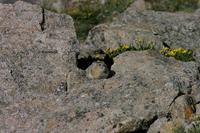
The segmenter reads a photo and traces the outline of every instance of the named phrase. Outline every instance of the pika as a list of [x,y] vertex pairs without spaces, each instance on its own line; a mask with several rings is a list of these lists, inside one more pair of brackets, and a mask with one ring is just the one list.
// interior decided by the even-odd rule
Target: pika
[[104,79],[109,77],[110,72],[106,64],[102,61],[97,61],[99,62],[93,62],[92,65],[88,67],[86,71],[87,75],[88,78],[91,79]]

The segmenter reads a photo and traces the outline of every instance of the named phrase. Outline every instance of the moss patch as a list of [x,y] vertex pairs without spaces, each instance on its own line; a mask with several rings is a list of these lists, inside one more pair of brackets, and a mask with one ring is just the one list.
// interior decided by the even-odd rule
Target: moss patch
[[166,57],[173,57],[178,60],[183,61],[187,61],[185,62],[190,61],[194,61],[193,55],[193,51],[189,49],[177,48],[164,48],[160,50],[160,53],[164,55]]
[[173,133],[185,133],[185,129],[181,124],[180,126],[176,127],[173,129]]

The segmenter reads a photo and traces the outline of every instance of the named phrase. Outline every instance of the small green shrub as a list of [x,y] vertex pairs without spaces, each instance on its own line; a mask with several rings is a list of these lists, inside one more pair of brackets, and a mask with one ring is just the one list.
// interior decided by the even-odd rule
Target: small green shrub
[[182,125],[180,126],[179,126],[173,129],[173,133],[196,133],[200,133],[200,127],[197,127],[195,126],[190,129],[189,128],[187,132],[186,131],[186,130],[184,126]]
[[187,132],[189,133],[200,133],[200,127],[195,127],[197,126],[194,127]]
[[173,129],[173,133],[186,133],[185,130],[184,126],[180,125],[182,126],[179,126]]
[[166,57],[173,57],[178,60],[183,61],[187,61],[185,62],[190,61],[194,61],[193,55],[193,51],[189,49],[187,50],[188,49],[178,48],[164,48],[160,50],[160,53],[164,55]]
[[113,50],[112,50],[109,48],[104,49],[104,51],[108,56],[109,54],[109,57],[113,58],[122,53],[128,51],[136,50],[136,48],[134,47],[132,47],[126,44],[122,45],[121,45],[117,48]]
[[143,41],[139,43],[137,43],[135,44],[139,46],[135,47],[127,44],[120,45],[120,46],[112,50],[109,48],[107,48],[103,50],[105,54],[109,55],[109,57],[113,58],[120,54],[125,52],[128,51],[139,51],[151,49],[154,49],[154,45],[151,44],[153,43],[145,44],[147,42],[143,42]]
[[150,40],[148,40],[143,37],[141,37],[137,36],[135,40],[136,46],[135,45],[136,50],[140,51],[143,50],[154,49],[155,45],[155,42],[154,42]]
[[105,22],[109,20],[112,20],[113,14],[113,12],[121,13],[122,12],[135,0],[108,0],[103,6],[99,3],[95,4],[97,5],[95,6],[89,2],[91,2],[91,0],[86,0],[80,7],[70,8],[65,11],[74,18],[75,22],[75,26],[79,40],[85,40],[88,33],[88,32],[91,28],[100,23]]

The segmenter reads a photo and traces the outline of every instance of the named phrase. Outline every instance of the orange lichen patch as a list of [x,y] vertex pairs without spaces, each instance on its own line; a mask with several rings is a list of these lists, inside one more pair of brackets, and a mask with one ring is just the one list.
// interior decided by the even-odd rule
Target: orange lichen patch
[[195,98],[189,95],[187,95],[186,97],[185,95],[185,99],[186,105],[185,104],[184,109],[185,119],[190,120],[192,120],[194,115],[195,115],[196,111],[196,104],[195,106],[196,101]]
[[190,119],[193,115],[193,110],[191,106],[186,106],[184,109],[185,119]]

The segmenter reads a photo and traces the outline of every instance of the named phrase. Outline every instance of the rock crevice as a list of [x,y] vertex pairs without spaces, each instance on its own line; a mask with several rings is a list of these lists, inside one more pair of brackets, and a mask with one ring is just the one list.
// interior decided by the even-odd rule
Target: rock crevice
[[45,10],[46,9],[42,8],[42,22],[40,24],[41,30],[44,31],[45,29]]

